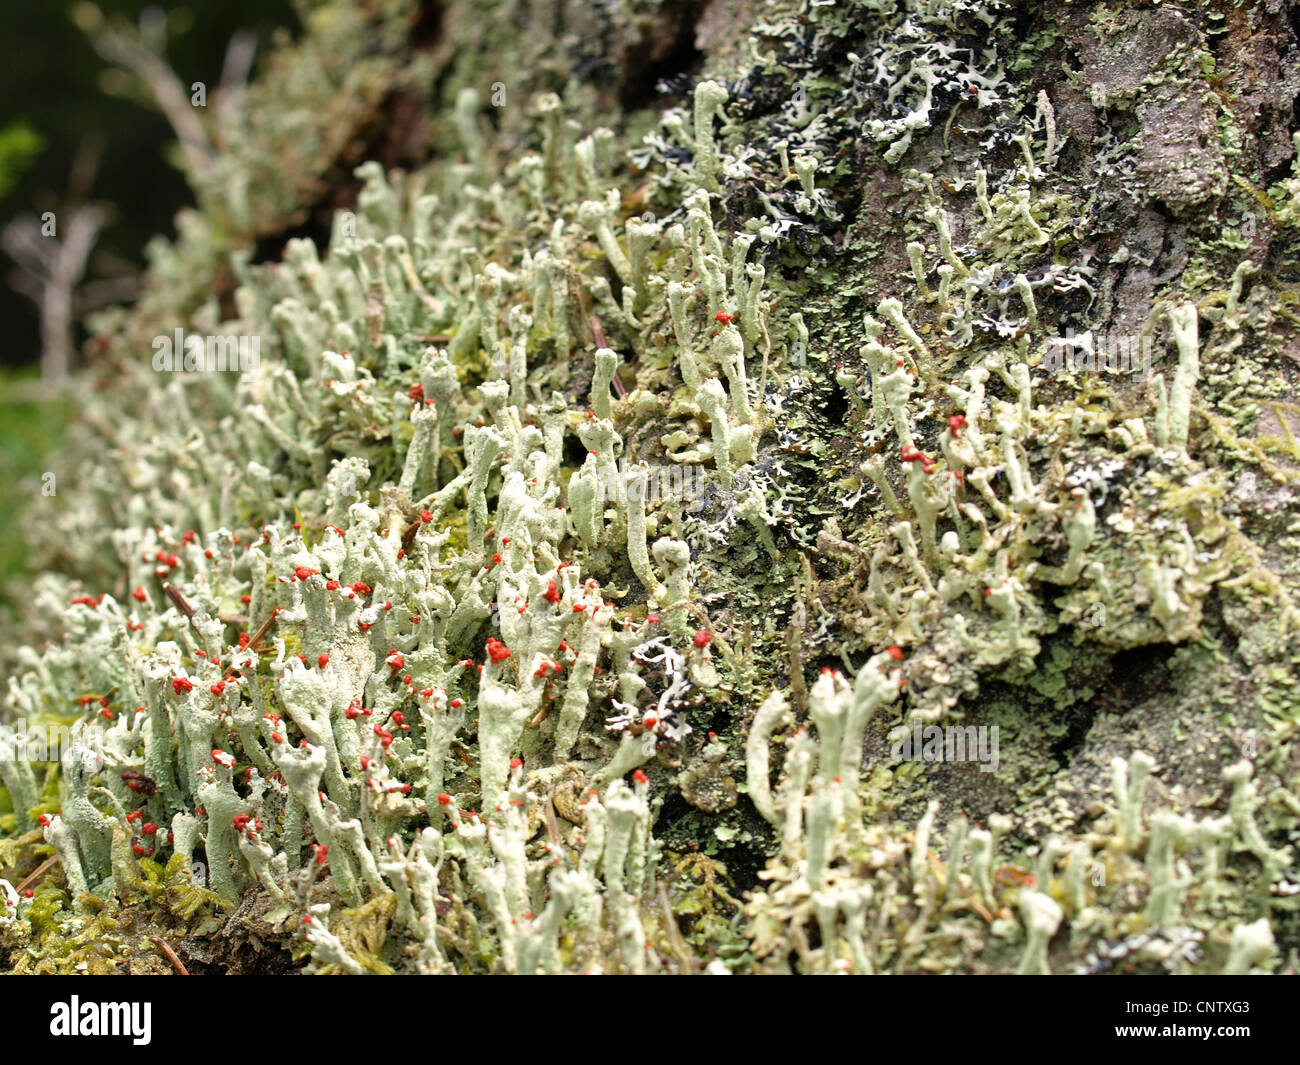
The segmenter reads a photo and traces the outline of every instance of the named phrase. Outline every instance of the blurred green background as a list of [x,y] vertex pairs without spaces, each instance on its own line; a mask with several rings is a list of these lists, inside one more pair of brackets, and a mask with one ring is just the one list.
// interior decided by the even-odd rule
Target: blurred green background
[[[130,276],[144,267],[143,248],[153,234],[174,235],[173,214],[194,201],[181,174],[165,160],[175,135],[160,113],[121,95],[124,78],[97,54],[73,17],[78,5],[60,0],[4,0],[0,7],[0,229],[16,217],[64,207],[78,153],[99,157],[86,198],[109,209],[84,276],[89,283]],[[40,477],[67,432],[75,409],[75,385],[61,391],[44,386],[39,372],[40,326],[35,304],[10,286],[16,263],[0,251],[0,465],[6,503],[0,506],[0,602],[10,601],[12,578],[23,573],[24,538],[18,525],[23,501],[41,490]],[[290,0],[192,0],[183,4],[153,4],[137,0],[103,0],[97,5],[105,17],[151,20],[166,29],[168,61],[184,83],[219,84],[229,39],[240,29],[255,32],[258,44],[254,71],[276,27],[299,31]]]

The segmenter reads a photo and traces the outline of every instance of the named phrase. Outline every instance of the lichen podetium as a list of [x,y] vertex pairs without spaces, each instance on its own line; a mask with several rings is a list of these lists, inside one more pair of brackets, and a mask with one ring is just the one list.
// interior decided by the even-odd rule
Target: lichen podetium
[[[43,562],[4,654],[12,672],[0,753],[39,726],[67,739],[58,761],[0,757],[0,960],[16,971],[160,971],[170,964],[149,937],[242,944],[190,959],[211,969],[331,972],[1240,972],[1294,970],[1297,927],[1296,657],[1300,168],[1288,123],[1300,79],[1293,28],[1259,4],[1229,27],[1211,4],[949,2],[737,3],[726,20],[651,3],[563,4],[577,38],[607,42],[604,73],[540,28],[553,4],[520,5],[528,33],[465,0],[448,3],[437,49],[411,39],[413,3],[320,4],[213,137],[215,162],[192,176],[199,207],[154,245],[142,300],[91,320],[98,339],[59,495],[30,508]],[[148,338],[174,332],[260,338],[258,366],[243,373],[153,373]],[[642,35],[698,42],[700,66],[646,90]],[[1119,347],[1150,353],[1149,380],[1105,361]]]

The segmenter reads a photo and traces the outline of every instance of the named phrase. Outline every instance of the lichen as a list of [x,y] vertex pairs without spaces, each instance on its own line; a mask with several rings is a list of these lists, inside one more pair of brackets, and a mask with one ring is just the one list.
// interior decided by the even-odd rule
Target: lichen
[[[1281,15],[1254,9],[1226,33],[1216,12],[1116,4],[882,1],[748,8],[726,28],[646,4],[560,5],[606,52],[599,78],[573,39],[499,33],[491,13],[452,3],[439,38],[398,0],[365,15],[324,3],[256,81],[237,126],[222,127],[175,242],[158,241],[140,304],[101,314],[67,490],[31,509],[45,546],[26,610],[50,645],[17,649],[5,743],[32,725],[59,731],[62,759],[0,758],[0,949],[18,971],[118,970],[157,956],[155,934],[203,967],[233,966],[226,942],[263,944],[241,964],[322,972],[1241,972],[1295,967],[1295,654],[1295,380],[1296,145],[1281,103],[1293,74],[1233,90],[1242,64],[1286,72],[1297,45]],[[151,338],[184,335],[260,338],[260,362],[243,374],[155,372]],[[637,93],[633,67],[648,28],[702,41],[702,65],[664,84],[662,107]],[[342,134],[366,126],[358,108],[412,124],[402,157],[350,158]],[[993,734],[996,762],[952,761],[905,737]],[[1121,373],[1110,337],[1155,373]],[[315,56],[345,78],[310,78]]]

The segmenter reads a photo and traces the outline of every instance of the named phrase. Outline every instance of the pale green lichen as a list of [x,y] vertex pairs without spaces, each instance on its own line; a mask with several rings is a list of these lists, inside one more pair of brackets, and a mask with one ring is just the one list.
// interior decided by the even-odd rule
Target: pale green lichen
[[[21,720],[75,724],[77,743],[54,774],[1,758],[0,946],[19,967],[104,969],[85,932],[131,914],[202,937],[217,911],[248,903],[241,932],[321,972],[695,971],[828,972],[1254,971],[1291,965],[1298,801],[1285,774],[1298,704],[1288,638],[1297,575],[1276,532],[1294,502],[1243,477],[1295,480],[1283,430],[1253,442],[1254,420],[1289,401],[1270,360],[1290,314],[1264,250],[1225,246],[1186,208],[1189,197],[1220,196],[1225,212],[1253,202],[1244,185],[1159,171],[1161,143],[1125,125],[1176,118],[1162,85],[1204,98],[1204,74],[1185,48],[1135,83],[1077,27],[994,2],[774,6],[713,55],[675,107],[613,123],[599,86],[557,76],[573,59],[455,4],[444,49],[395,58],[412,5],[393,0],[368,18],[326,4],[195,185],[202,205],[159,245],[140,306],[98,319],[131,415],[87,389],[83,486],[43,507],[50,572],[34,585],[29,609],[63,626],[47,650],[17,652],[10,697]],[[329,160],[352,103],[435,83],[433,163],[357,166],[356,212],[335,212],[318,240],[290,239],[278,263],[254,263],[251,237],[278,230],[304,197],[291,178],[298,148]],[[246,376],[157,377],[140,353],[179,325],[189,333],[260,336],[263,362]],[[1041,352],[1066,329],[1141,333],[1164,369],[1152,386],[1050,365]],[[1003,729],[1000,771],[892,759],[886,735],[896,725]],[[1129,211],[1146,187],[1169,202],[1196,258],[1144,291],[1122,287],[1149,267],[1150,219]],[[640,32],[634,4],[571,12],[621,40]],[[359,47],[367,60],[322,89],[300,69],[322,50],[343,70]],[[1295,178],[1252,200],[1287,231]],[[491,124],[481,114],[496,69],[521,72]],[[10,887],[52,853],[59,867],[30,901]],[[734,898],[719,860],[749,868],[769,859]],[[1189,29],[1194,13],[1146,10],[1135,18]],[[1086,72],[1043,57],[1068,41]],[[1263,751],[1240,750],[1242,729],[1266,733]],[[123,772],[151,778],[155,794],[131,790]]]

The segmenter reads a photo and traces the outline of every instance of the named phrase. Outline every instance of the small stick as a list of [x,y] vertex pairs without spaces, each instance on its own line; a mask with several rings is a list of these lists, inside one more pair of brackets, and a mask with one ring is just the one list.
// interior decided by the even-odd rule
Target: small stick
[[40,866],[21,882],[17,886],[15,890],[20,894],[35,883],[59,861],[58,856],[54,855],[44,861]]
[[717,631],[706,610],[696,602],[689,600],[683,600],[660,608],[661,613],[666,614],[677,609],[685,609],[699,619],[710,636],[717,644],[719,649],[727,659],[735,658],[735,653],[727,642]]
[[[609,348],[608,342],[601,323],[596,316],[591,316],[590,325],[597,348]],[[616,371],[611,382],[620,399],[627,397],[627,390]]]
[[543,809],[550,843],[556,845],[562,842],[560,831],[552,798],[548,795]]
[[275,620],[277,611],[273,610],[271,614],[250,638],[249,642],[249,646],[255,650],[261,639],[269,629]]
[[656,885],[656,896],[662,910],[666,926],[671,944],[679,959],[689,965],[692,959],[692,955],[683,938],[670,904],[663,882],[659,880]]
[[163,588],[166,595],[172,602],[187,618],[197,635],[199,631],[195,619],[195,611],[176,588],[170,584],[164,584]]
[[171,947],[161,936],[151,934],[150,939],[171,964],[178,975],[190,975],[186,967]]

